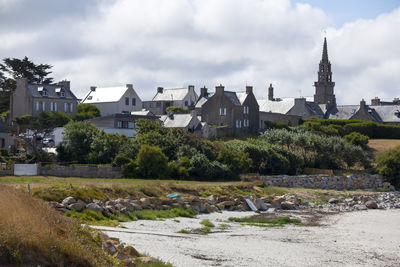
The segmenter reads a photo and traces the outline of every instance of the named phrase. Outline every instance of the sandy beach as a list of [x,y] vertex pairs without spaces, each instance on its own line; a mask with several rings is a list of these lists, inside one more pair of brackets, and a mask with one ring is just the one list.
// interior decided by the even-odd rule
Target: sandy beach
[[[255,214],[251,212],[226,212],[198,215],[195,219],[185,218],[168,219],[163,221],[139,221],[124,223],[125,229],[117,228],[99,227],[110,236],[119,238],[122,242],[132,245],[140,251],[171,263],[175,266],[400,266],[400,210],[368,210],[325,216],[321,222],[321,226],[301,226],[287,225],[283,227],[272,228],[268,227],[244,226],[239,223],[227,222],[228,217],[247,217]],[[208,235],[188,234],[178,234],[178,230],[203,227],[198,223],[204,219],[208,219],[216,225]]]

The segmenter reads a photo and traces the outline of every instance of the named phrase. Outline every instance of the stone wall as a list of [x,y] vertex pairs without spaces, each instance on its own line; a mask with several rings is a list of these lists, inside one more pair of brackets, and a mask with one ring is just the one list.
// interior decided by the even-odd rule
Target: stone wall
[[121,168],[117,167],[105,166],[67,166],[53,165],[55,166],[49,165],[51,166],[43,166],[38,168],[39,175],[47,176],[70,177],[96,178],[123,178],[123,175],[121,173]]
[[318,189],[334,189],[338,190],[349,189],[374,189],[382,187],[384,182],[382,177],[379,175],[362,174],[358,174],[346,176],[337,176],[325,175],[319,174],[321,175],[311,175],[289,176],[285,175],[267,176],[261,176],[251,175],[243,176],[243,178],[253,179],[257,178],[263,181],[267,184],[271,186],[286,187],[300,187]]

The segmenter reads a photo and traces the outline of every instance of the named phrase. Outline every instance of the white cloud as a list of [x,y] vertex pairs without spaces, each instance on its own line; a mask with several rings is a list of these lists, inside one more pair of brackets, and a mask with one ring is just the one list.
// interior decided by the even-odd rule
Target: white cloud
[[59,19],[52,18],[48,24],[45,17],[37,30],[24,30],[20,25],[16,34],[13,21],[8,29],[0,28],[0,38],[7,36],[7,41],[0,45],[0,56],[5,57],[26,55],[37,62],[54,64],[54,78],[69,78],[78,96],[82,96],[90,85],[103,86],[132,83],[142,97],[147,100],[154,94],[156,86],[185,86],[192,83],[198,87],[205,85],[213,90],[214,86],[222,82],[228,90],[243,90],[246,83],[253,86],[258,97],[266,97],[266,86],[273,82],[276,96],[314,95],[312,84],[315,79],[322,48],[322,31],[327,28],[329,54],[332,65],[338,103],[358,103],[362,95],[367,99],[377,95],[390,99],[399,95],[399,77],[400,55],[397,51],[400,44],[400,35],[395,34],[400,25],[400,9],[371,20],[359,20],[346,24],[341,29],[329,28],[333,21],[323,11],[304,4],[291,5],[290,0],[145,0],[117,0],[115,1],[99,1],[86,12],[77,12],[73,7]]

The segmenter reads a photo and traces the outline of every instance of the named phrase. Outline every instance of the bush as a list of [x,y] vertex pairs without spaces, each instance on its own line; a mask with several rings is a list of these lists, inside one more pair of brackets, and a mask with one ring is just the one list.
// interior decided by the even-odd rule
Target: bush
[[139,176],[145,178],[165,178],[169,177],[168,168],[168,159],[164,153],[163,153],[159,147],[155,146],[143,145],[140,149],[137,156],[136,161],[138,173]]
[[188,108],[183,108],[179,106],[169,106],[171,107],[167,107],[166,110],[168,112],[173,112],[177,114],[185,114],[189,113],[189,112]]
[[239,177],[239,174],[248,172],[250,169],[251,164],[252,166],[252,159],[250,158],[248,153],[236,150],[235,150],[231,147],[229,147],[225,145],[223,145],[219,152],[216,160],[227,166],[229,170],[229,175],[231,178],[235,178]]
[[378,155],[376,160],[377,164],[377,169],[380,174],[386,177],[387,180],[393,185],[397,188],[400,188],[400,146],[397,147],[392,149],[390,149]]
[[367,146],[369,139],[369,137],[365,135],[363,135],[357,132],[353,132],[349,134],[344,136],[344,139],[350,144],[359,146],[365,149]]
[[129,163],[124,164],[122,168],[122,173],[124,176],[125,177],[130,178],[134,178],[138,177],[138,168],[136,162],[134,160],[130,160]]
[[283,122],[264,121],[264,123],[266,127],[266,129],[289,129],[289,125]]
[[8,157],[9,156],[7,148],[0,148],[0,155],[4,157]]
[[126,155],[122,153],[118,153],[120,154],[117,154],[113,161],[111,165],[114,167],[120,167],[132,161],[131,160],[131,159],[126,156]]

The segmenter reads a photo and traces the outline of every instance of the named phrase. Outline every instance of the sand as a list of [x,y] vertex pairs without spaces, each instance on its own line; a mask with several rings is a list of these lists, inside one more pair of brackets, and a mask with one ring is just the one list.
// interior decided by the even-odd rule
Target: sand
[[[122,242],[132,245],[139,251],[173,264],[175,266],[400,266],[400,210],[368,210],[364,211],[337,214],[325,217],[322,222],[323,226],[288,226],[276,228],[266,228],[251,226],[243,226],[239,223],[227,222],[228,217],[247,217],[255,214],[251,212],[228,212],[199,215],[196,219],[184,218],[168,219],[164,221],[141,221],[122,223],[128,229],[101,227],[109,236],[120,238]],[[175,233],[182,229],[189,229],[203,227],[198,223],[204,219],[208,219],[216,225],[214,232],[207,235],[183,234]],[[221,230],[221,225],[227,229]]]

